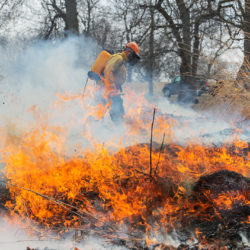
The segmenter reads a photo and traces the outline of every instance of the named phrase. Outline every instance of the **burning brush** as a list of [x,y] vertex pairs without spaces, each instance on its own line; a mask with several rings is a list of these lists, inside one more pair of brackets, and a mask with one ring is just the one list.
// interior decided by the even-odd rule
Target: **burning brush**
[[[1,143],[0,150],[2,169],[0,200],[2,215],[17,226],[16,217],[20,224],[40,239],[55,233],[58,239],[71,238],[80,244],[85,244],[89,236],[102,239],[112,245],[134,249],[246,249],[249,245],[249,203],[250,147],[248,142],[236,137],[228,143],[209,144],[194,141],[189,129],[189,124],[209,139],[211,134],[221,131],[221,125],[212,126],[217,121],[214,117],[207,123],[208,118],[189,110],[174,106],[166,100],[158,103],[157,115],[153,104],[148,102],[142,92],[137,94],[125,85],[123,98],[125,111],[124,122],[119,126],[114,126],[108,116],[108,104],[95,102],[98,97],[94,83],[89,82],[83,97],[79,88],[83,71],[75,68],[78,53],[70,41],[61,46],[58,44],[41,49],[39,44],[38,54],[34,48],[15,60],[7,63],[6,93],[8,97],[1,111],[2,122],[0,126]],[[233,132],[232,125],[226,127],[223,122],[222,129],[229,128],[229,133]],[[184,144],[179,138],[191,138]],[[62,74],[55,73],[55,64]],[[64,53],[65,48],[73,53]],[[85,60],[89,60],[87,50]],[[61,55],[60,60],[54,56]],[[77,94],[69,93],[69,89]]]
[[[139,144],[122,149],[114,154],[102,145],[97,145],[94,150],[86,150],[81,156],[64,157],[61,150],[54,149],[62,149],[61,140],[47,129],[30,131],[25,137],[19,139],[19,143],[10,139],[2,152],[2,157],[5,167],[3,172],[6,179],[1,198],[1,206],[5,207],[9,216],[17,214],[24,219],[29,218],[43,230],[51,230],[60,234],[64,234],[71,229],[81,233],[75,239],[80,240],[89,233],[109,239],[113,244],[123,245],[128,248],[149,249],[189,249],[217,247],[245,249],[240,236],[245,233],[249,238],[250,206],[249,198],[250,182],[249,178],[250,160],[249,144],[236,139],[231,145],[209,146],[194,144],[182,146],[176,144],[152,143],[155,113],[151,125],[151,142],[147,144]],[[174,235],[176,239],[175,244],[172,248],[168,248],[171,244],[166,240],[165,235]]]

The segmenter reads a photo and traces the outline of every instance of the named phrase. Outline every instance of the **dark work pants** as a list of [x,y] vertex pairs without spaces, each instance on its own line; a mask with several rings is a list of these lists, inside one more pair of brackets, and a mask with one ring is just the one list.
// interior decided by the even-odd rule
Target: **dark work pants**
[[116,96],[112,97],[112,103],[110,111],[110,116],[112,121],[117,124],[122,122],[123,121],[124,111],[123,105],[123,101],[120,94]]

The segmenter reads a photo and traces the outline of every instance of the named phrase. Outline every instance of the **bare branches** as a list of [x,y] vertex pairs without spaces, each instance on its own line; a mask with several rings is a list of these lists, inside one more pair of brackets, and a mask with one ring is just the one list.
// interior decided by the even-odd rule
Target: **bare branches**
[[57,19],[61,18],[61,15],[57,14],[52,18],[50,26],[48,30],[44,36],[45,41],[46,40],[49,39],[53,31],[56,27],[55,24]]
[[56,0],[52,0],[52,2],[47,4],[48,5],[52,6],[55,11],[59,17],[62,17],[66,22],[66,13],[63,11],[62,11],[61,7],[60,9],[56,3]]
[[175,37],[178,42],[182,42],[182,40],[177,27],[172,18],[161,5],[163,1],[159,1],[154,7],[155,9],[159,11],[168,23],[170,27],[173,31],[173,33]]
[[[100,10],[97,15],[97,11],[96,13],[95,10],[98,10],[98,5],[100,1],[101,0],[78,0],[78,17],[80,21],[79,23],[79,27],[82,27],[82,32],[88,36],[91,36],[97,38],[99,41],[99,36],[96,37],[96,35],[99,31],[99,25],[102,25],[102,18],[99,17],[104,15],[104,13]],[[104,38],[107,34],[103,34]],[[104,29],[103,33],[107,32]],[[105,39],[106,38],[102,39],[105,40]]]
[[[42,0],[42,5],[44,8],[47,14],[47,16],[45,16],[45,20],[44,25],[46,30],[44,36],[43,34],[44,39],[49,39],[54,34],[58,33],[64,36],[68,34],[64,32],[69,31],[78,34],[79,32],[78,16],[76,4],[76,0],[72,1],[66,0],[62,1],[50,0]],[[60,27],[60,32],[58,28],[58,27]]]
[[14,1],[2,0],[0,4],[0,28],[1,28],[8,25],[10,22],[21,14],[21,9],[20,7],[24,4],[25,0],[16,0]]
[[2,4],[0,6],[0,11],[5,7],[3,6],[7,6],[6,5],[8,1],[9,0],[4,0]]
[[[121,21],[121,25],[125,26],[124,27],[124,31],[123,33],[126,40],[126,42],[128,42],[132,40],[136,40],[138,42],[143,40],[144,34],[145,33],[137,32],[138,27],[143,26],[144,26],[144,20],[146,12],[146,9],[140,9],[137,3],[133,3],[133,1],[129,0],[116,0],[112,2],[114,2],[114,6],[116,9],[115,17],[117,21]],[[135,38],[136,35],[136,39]]]
[[[165,28],[172,31],[172,40],[176,42],[179,57],[181,58],[181,64],[180,69],[181,75],[187,75],[195,76],[198,69],[199,58],[202,52],[201,47],[201,43],[207,28],[212,26],[210,23],[216,23],[217,26],[227,24],[238,28],[242,28],[241,22],[239,22],[242,18],[242,5],[235,3],[238,1],[224,0],[215,1],[211,0],[203,1],[192,1],[180,0],[170,1],[159,0],[154,4],[150,1],[139,6],[144,9],[150,9],[154,8],[166,21],[165,25],[163,24],[157,24],[154,28]],[[228,44],[232,47],[233,43],[226,43]],[[220,45],[218,50],[221,51]],[[234,17],[232,19],[232,12]]]
[[[67,30],[74,26],[79,32],[95,39],[100,47],[109,48],[115,51],[119,50],[126,42],[133,40],[137,42],[140,46],[142,55],[140,63],[133,70],[133,74],[136,70],[138,75],[148,82],[150,77],[155,81],[157,75],[162,73],[167,77],[171,77],[177,74],[183,76],[187,73],[189,75],[195,75],[199,70],[198,64],[203,51],[203,40],[208,37],[208,33],[217,31],[211,26],[216,25],[218,28],[221,24],[229,36],[235,38],[234,41],[243,37],[241,35],[236,38],[234,34],[235,29],[243,31],[246,38],[244,41],[245,51],[249,51],[249,11],[249,1],[237,0],[151,0],[113,0],[107,3],[108,7],[102,5],[102,0],[40,0],[45,13],[39,12],[39,19],[42,19],[43,27],[36,26],[40,33],[42,38],[47,39],[66,36]],[[4,10],[4,6],[8,6],[13,13],[16,7],[26,0],[16,0],[14,1],[2,0],[0,4],[0,12]],[[70,15],[67,15],[67,8],[66,3],[71,4],[77,1],[77,8],[74,12],[71,26],[69,20]],[[0,26],[10,18],[10,12],[4,16],[0,16]],[[177,65],[167,64],[165,62],[174,56]],[[128,80],[132,79],[132,73],[128,73]],[[220,42],[217,47],[220,51]],[[216,55],[216,48],[213,54]],[[76,25],[78,19],[79,26]]]

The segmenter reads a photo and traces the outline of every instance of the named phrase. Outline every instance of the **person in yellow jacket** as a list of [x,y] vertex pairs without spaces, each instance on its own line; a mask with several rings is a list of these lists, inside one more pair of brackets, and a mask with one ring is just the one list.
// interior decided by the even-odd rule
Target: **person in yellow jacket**
[[110,108],[110,116],[113,122],[118,123],[122,121],[124,113],[123,102],[121,96],[122,90],[122,86],[125,82],[127,73],[126,66],[127,62],[131,65],[135,65],[140,58],[139,53],[139,49],[138,45],[134,42],[127,43],[123,52],[114,54],[110,56],[105,65],[103,70],[99,76],[92,71],[88,72],[88,77],[96,80],[101,79],[101,83],[103,84],[104,90],[104,97],[109,104]]

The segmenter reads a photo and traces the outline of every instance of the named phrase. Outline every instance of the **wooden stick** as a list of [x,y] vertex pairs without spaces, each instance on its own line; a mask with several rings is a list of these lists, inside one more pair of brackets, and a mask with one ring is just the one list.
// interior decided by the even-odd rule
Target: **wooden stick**
[[152,151],[153,135],[153,129],[155,117],[156,108],[154,108],[153,115],[153,119],[151,125],[151,131],[150,146],[150,172],[149,174],[151,179],[152,177]]
[[83,100],[84,96],[87,84],[88,84],[88,79],[87,77],[84,87],[82,97]]
[[165,137],[165,133],[164,131],[162,143],[160,149],[158,160],[157,164],[155,168],[155,175],[158,169],[158,167],[160,160],[160,158],[163,148]]
[[[33,190],[27,188],[21,187],[15,184],[10,183],[6,182],[8,181],[0,180],[2,182],[6,184],[6,185],[10,185],[26,191],[31,192],[48,200],[62,207],[66,210],[71,212],[72,213],[73,213],[79,217],[83,219],[85,219],[85,217],[82,214],[91,218],[101,222],[113,230],[115,229],[109,224],[108,224],[100,219],[97,218],[91,214],[85,211],[81,210],[80,210],[76,207],[72,205],[61,201],[54,198],[37,192]],[[76,210],[75,209],[79,211],[83,214],[77,213],[79,212],[73,211]]]

